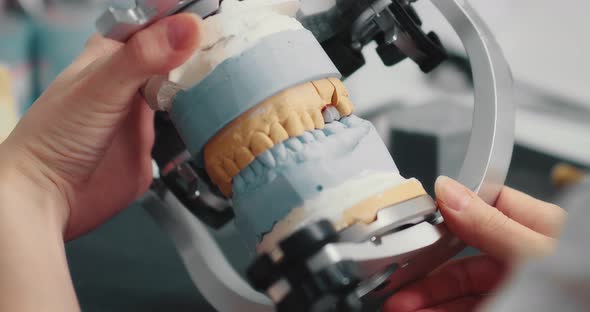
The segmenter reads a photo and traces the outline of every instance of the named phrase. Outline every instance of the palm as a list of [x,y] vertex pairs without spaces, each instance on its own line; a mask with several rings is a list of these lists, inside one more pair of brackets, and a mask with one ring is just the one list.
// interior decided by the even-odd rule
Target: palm
[[90,179],[78,192],[72,204],[71,215],[71,220],[76,220],[76,224],[71,224],[65,238],[69,239],[87,232],[97,225],[107,220],[115,214],[125,208],[147,190],[152,180],[151,149],[154,141],[153,118],[153,112],[145,105],[135,105],[135,109],[130,114],[117,134],[116,138]]
[[384,307],[384,312],[409,312],[420,311],[427,312],[453,312],[474,311],[485,300],[485,296],[496,289],[506,274],[506,267],[488,256],[478,256],[451,262],[441,268],[425,278],[403,289],[387,301]]

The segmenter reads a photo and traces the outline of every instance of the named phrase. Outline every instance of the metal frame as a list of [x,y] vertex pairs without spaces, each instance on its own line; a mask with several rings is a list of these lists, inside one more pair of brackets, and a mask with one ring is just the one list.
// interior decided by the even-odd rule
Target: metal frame
[[469,58],[473,73],[475,92],[475,101],[472,131],[467,152],[458,180],[473,190],[485,201],[490,204],[495,204],[506,178],[513,150],[515,125],[515,107],[512,101],[513,95],[513,77],[502,51],[489,28],[466,0],[431,0],[449,22],[461,39]]
[[97,20],[96,25],[99,32],[111,39],[123,42],[127,41],[131,36],[140,30],[145,28],[160,19],[178,12],[182,10],[196,13],[204,17],[210,15],[219,9],[219,0],[135,0],[135,7],[123,8],[112,6]]

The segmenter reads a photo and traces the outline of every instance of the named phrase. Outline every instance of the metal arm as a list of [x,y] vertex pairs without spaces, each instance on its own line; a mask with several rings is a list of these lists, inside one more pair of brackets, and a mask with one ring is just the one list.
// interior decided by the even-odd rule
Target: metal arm
[[268,312],[273,311],[270,300],[265,296],[252,289],[238,274],[228,262],[205,224],[191,214],[171,192],[167,191],[162,194],[157,194],[150,190],[142,199],[141,203],[157,222],[172,238],[193,281],[199,290],[217,311],[239,311]]
[[475,93],[475,100],[472,132],[467,152],[458,181],[467,186],[477,193],[485,201],[490,204],[495,204],[501,188],[504,184],[508,171],[513,149],[514,139],[515,111],[512,95],[513,78],[506,60],[501,49],[495,40],[493,34],[466,0],[432,0],[433,4],[440,10],[458,34],[468,54],[474,77]]
[[126,8],[112,6],[100,17],[96,23],[98,31],[111,39],[123,42],[127,41],[131,36],[140,30],[147,27],[156,21],[167,16],[174,14],[180,11],[189,11],[205,17],[217,11],[219,7],[219,0],[135,0],[135,6]]

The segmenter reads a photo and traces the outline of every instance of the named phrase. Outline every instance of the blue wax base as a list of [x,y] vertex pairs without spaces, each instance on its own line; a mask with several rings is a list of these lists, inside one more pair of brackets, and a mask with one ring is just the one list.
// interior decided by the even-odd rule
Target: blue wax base
[[237,117],[274,95],[288,88],[310,81],[331,77],[340,78],[340,74],[313,35],[307,30],[283,32],[268,36],[240,55],[226,60],[201,82],[196,86],[186,91],[180,92],[176,97],[170,114],[180,134],[186,143],[189,150],[198,162],[202,162],[202,150],[212,137]]

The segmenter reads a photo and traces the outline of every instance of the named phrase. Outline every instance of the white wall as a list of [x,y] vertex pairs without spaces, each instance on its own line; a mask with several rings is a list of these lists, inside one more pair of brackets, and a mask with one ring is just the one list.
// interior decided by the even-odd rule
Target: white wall
[[[494,32],[512,68],[516,79],[540,87],[558,95],[576,100],[590,106],[590,19],[588,15],[590,11],[590,1],[580,0],[470,0],[472,4]],[[411,64],[404,64],[388,69],[383,68],[372,47],[366,50],[369,65],[351,79],[349,86],[362,96],[364,102],[372,104],[387,98],[406,97],[407,89],[420,82],[419,75]],[[416,5],[425,23],[425,28],[435,30],[443,39],[446,45],[452,48],[460,48],[460,42],[450,27],[429,1],[421,0]],[[401,85],[399,89],[392,87],[392,83]],[[389,86],[385,90],[381,86]]]
[[[582,0],[470,0],[472,4],[489,25],[503,49],[517,80],[563,98],[570,99],[590,109],[590,16],[590,1]],[[409,105],[416,105],[442,94],[425,85],[423,76],[412,62],[407,61],[392,68],[384,67],[372,47],[366,49],[368,64],[346,82],[351,91],[352,97],[361,112],[386,103],[399,102]],[[558,156],[563,156],[579,162],[590,164],[590,120],[585,124],[572,124],[519,109],[516,130],[518,142]],[[460,49],[460,42],[450,27],[429,1],[421,0],[416,5],[427,29],[436,31],[448,47]],[[468,103],[471,98],[462,98]]]

